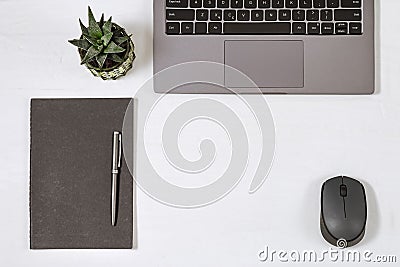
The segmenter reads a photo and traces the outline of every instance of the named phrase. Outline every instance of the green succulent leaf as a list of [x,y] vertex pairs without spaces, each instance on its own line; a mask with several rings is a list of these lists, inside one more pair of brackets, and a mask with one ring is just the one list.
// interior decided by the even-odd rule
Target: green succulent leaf
[[120,45],[125,42],[129,40],[130,39],[132,35],[128,35],[130,36],[118,37],[116,37],[112,40],[114,40],[116,44]]
[[103,36],[102,36],[101,40],[102,40],[104,46],[108,46],[108,45],[110,42],[113,36],[113,33],[111,32],[109,33],[108,33]]
[[125,51],[125,49],[117,45],[115,42],[111,41],[107,47],[105,48],[103,52],[109,54],[113,54],[120,53]]
[[123,59],[116,54],[109,54],[109,57],[108,58],[115,62],[119,63],[123,62]]
[[106,21],[102,27],[102,29],[105,35],[106,34],[111,33],[112,31],[112,17],[110,17],[108,21]]
[[99,22],[99,27],[102,28],[104,24],[104,14],[103,12],[101,18]]
[[108,55],[106,54],[100,54],[96,56],[96,60],[100,68],[102,68],[104,64],[104,63],[106,60]]
[[81,20],[80,18],[79,21],[82,33],[83,34],[89,35],[89,33],[87,27],[85,26],[84,25]]
[[95,19],[90,7],[88,7],[88,11],[89,23],[88,31],[90,36],[96,38],[101,38],[103,34],[102,31],[97,22]]
[[101,53],[101,50],[99,50],[92,46],[93,47],[90,47],[86,54],[84,58],[82,59],[81,64],[84,64],[88,62]]
[[91,46],[91,44],[88,40],[84,39],[76,39],[75,40],[71,40],[67,41],[74,45],[84,50],[88,50]]

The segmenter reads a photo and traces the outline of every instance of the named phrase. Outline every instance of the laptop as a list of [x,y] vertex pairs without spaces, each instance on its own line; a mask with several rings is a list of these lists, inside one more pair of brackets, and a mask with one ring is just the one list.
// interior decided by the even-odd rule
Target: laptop
[[[212,62],[220,66],[214,73],[221,81],[220,85],[204,83],[184,84],[172,89],[160,82],[154,84],[154,90],[159,93],[237,93],[294,94],[323,94],[362,95],[373,94],[375,90],[374,39],[374,0],[154,0],[154,74],[178,65],[191,62]],[[252,85],[241,83],[229,70],[238,70],[254,82]],[[179,73],[171,72],[172,79],[179,79]]]

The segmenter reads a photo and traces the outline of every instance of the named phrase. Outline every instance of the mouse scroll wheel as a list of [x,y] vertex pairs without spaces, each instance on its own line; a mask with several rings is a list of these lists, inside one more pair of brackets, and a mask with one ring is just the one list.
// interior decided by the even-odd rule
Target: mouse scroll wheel
[[345,185],[341,185],[340,188],[340,193],[341,197],[347,197],[347,186]]

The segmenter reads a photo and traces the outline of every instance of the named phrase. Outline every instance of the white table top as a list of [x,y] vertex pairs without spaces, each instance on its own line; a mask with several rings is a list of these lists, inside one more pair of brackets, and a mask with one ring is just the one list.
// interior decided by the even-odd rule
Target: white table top
[[[266,246],[276,250],[324,250],[330,248],[321,237],[319,226],[319,194],[322,181],[339,174],[347,174],[364,182],[367,188],[369,211],[366,238],[354,249],[371,251],[376,255],[400,255],[400,213],[397,205],[400,201],[399,157],[400,149],[400,42],[398,13],[400,9],[400,0],[377,1],[380,7],[377,11],[378,55],[377,65],[380,88],[377,94],[370,96],[265,96],[269,103],[275,120],[277,137],[275,160],[267,181],[259,191],[252,195],[248,194],[251,173],[244,176],[243,181],[226,197],[214,204],[198,209],[180,209],[162,205],[138,189],[137,198],[138,245],[137,250],[29,251],[29,102],[31,97],[131,97],[145,80],[152,76],[152,1],[137,0],[133,1],[119,0],[106,2],[84,1],[16,0],[12,1],[0,0],[0,57],[3,63],[0,69],[1,84],[0,97],[0,152],[0,261],[2,266],[140,266],[246,266],[267,265],[258,260],[258,252]],[[89,3],[97,17],[103,11],[133,34],[137,56],[134,70],[121,80],[105,82],[93,76],[81,66],[75,49],[66,41],[79,35],[78,17],[86,21],[86,8]],[[183,137],[182,151],[188,158],[195,159],[200,157],[195,144],[184,146],[193,139]],[[171,105],[192,98],[180,95],[168,100]],[[233,97],[214,96],[220,101],[233,104]],[[193,125],[193,132],[212,125]],[[222,173],[226,166],[220,164],[214,171]],[[250,157],[250,161],[258,156],[256,150]]]

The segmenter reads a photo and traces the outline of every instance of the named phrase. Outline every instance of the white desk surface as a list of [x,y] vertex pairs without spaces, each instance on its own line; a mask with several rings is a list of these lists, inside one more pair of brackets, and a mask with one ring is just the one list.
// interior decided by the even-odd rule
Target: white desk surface
[[[246,175],[236,189],[218,203],[199,209],[179,209],[162,205],[138,189],[137,196],[138,248],[134,250],[29,251],[29,102],[31,97],[131,97],[143,82],[152,75],[152,1],[138,0],[92,1],[0,0],[0,56],[2,64],[0,68],[0,171],[0,266],[130,266],[242,266],[283,265],[259,262],[257,253],[266,245],[275,250],[323,250],[328,248],[319,231],[319,194],[321,183],[326,179],[338,174],[346,174],[358,178],[366,184],[369,204],[369,221],[365,238],[356,249],[370,250],[376,254],[400,256],[400,215],[398,206],[400,182],[400,23],[398,16],[400,0],[382,0],[377,14],[378,52],[378,75],[380,83],[378,95],[368,96],[267,96],[275,120],[277,137],[275,161],[267,181],[256,194],[251,195],[247,192],[251,177]],[[79,65],[77,52],[66,40],[79,36],[78,18],[87,19],[86,8],[89,3],[97,16],[103,11],[133,34],[137,56],[134,70],[118,81],[106,82],[94,77]],[[197,158],[196,151],[184,150],[188,157]],[[230,102],[233,97],[216,97],[222,101]],[[180,102],[190,96],[175,96]],[[216,166],[223,170],[226,166]]]

